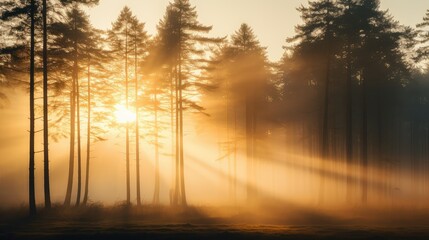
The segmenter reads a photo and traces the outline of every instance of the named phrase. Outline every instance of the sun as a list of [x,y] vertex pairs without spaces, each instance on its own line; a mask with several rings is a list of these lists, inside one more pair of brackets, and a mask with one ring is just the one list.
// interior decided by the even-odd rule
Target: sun
[[121,123],[125,123],[134,122],[136,117],[134,113],[127,109],[125,106],[121,105],[117,104],[119,105],[115,105],[115,107],[116,111],[114,112],[117,122]]

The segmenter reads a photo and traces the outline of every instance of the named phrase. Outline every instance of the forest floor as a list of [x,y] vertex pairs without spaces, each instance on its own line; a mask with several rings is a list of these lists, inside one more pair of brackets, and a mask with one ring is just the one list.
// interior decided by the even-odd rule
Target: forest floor
[[259,206],[251,208],[247,207],[198,207],[176,208],[165,206],[136,206],[128,207],[121,205],[110,207],[94,204],[87,207],[73,207],[69,208],[55,207],[50,210],[39,210],[38,215],[32,218],[28,217],[26,208],[0,210],[0,240],[27,239],[127,239],[282,239],[429,239],[429,210],[415,211],[394,209],[386,210],[366,209],[323,211],[316,208],[312,209],[284,208],[280,209],[272,205]]

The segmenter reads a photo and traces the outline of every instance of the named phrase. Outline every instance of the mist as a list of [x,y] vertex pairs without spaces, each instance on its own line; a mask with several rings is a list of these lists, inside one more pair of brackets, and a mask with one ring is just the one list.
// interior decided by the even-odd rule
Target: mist
[[0,10],[0,28],[4,32],[0,46],[0,228],[0,238],[40,238],[43,234],[71,239],[93,236],[95,231],[97,238],[149,237],[171,237],[177,235],[200,238],[205,232],[215,239],[221,231],[229,238],[302,237],[348,238],[353,230],[362,234],[358,237],[395,236],[404,227],[401,237],[424,237],[428,235],[429,161],[429,100],[428,43],[429,10],[417,26],[404,26],[387,11],[380,8],[380,1],[314,0],[295,9],[301,17],[293,36],[286,36],[281,59],[272,61],[251,25],[242,23],[226,36],[212,36],[213,25],[199,21],[198,8],[186,0],[171,0],[153,32],[134,13],[140,10],[124,6],[107,31],[92,26],[88,9],[99,4],[99,0],[81,1],[48,0],[27,2],[7,0]]

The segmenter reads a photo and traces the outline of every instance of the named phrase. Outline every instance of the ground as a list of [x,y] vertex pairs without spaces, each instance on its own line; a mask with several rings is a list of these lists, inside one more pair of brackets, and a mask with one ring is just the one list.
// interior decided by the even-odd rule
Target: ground
[[[51,211],[40,210],[37,216],[32,218],[28,217],[26,208],[0,210],[0,240],[25,239],[132,239],[286,239],[429,239],[429,218],[426,210],[414,212],[399,210],[392,211],[366,210],[349,211],[344,214],[329,215],[315,210],[279,210],[275,215],[269,214],[273,210],[268,207],[264,211],[245,208],[219,207],[194,207],[180,208],[144,206],[140,207],[127,207],[123,206],[105,207],[98,205],[94,205],[87,207],[72,208],[54,207]],[[366,217],[370,211],[374,217]]]

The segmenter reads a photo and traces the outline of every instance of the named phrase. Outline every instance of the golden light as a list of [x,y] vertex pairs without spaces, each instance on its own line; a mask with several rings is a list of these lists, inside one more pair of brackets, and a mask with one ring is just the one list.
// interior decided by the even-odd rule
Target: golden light
[[135,121],[136,115],[135,117],[135,113],[132,112],[124,106],[119,104],[114,106],[116,110],[115,113],[114,112],[117,121],[120,123],[127,123]]

